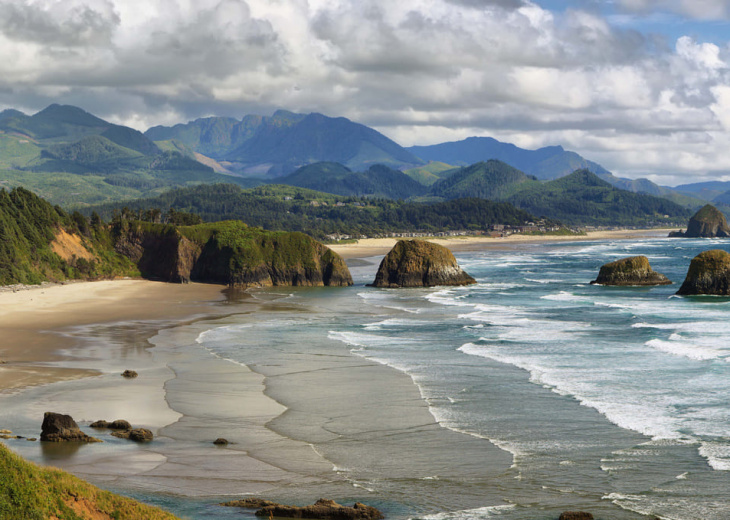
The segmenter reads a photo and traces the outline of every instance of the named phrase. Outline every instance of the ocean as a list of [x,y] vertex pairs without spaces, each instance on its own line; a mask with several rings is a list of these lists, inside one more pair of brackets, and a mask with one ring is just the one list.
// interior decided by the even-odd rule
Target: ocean
[[[648,239],[522,245],[457,254],[460,265],[479,282],[469,287],[416,289],[379,289],[365,286],[374,279],[379,257],[350,262],[355,286],[348,288],[279,288],[252,292],[255,303],[230,301],[225,317],[180,325],[193,340],[169,330],[151,342],[176,356],[165,362],[178,377],[165,384],[168,405],[187,419],[162,429],[161,457],[177,438],[203,461],[208,448],[191,442],[197,432],[214,421],[217,431],[247,431],[231,449],[242,450],[262,465],[237,486],[233,469],[222,471],[235,490],[225,495],[251,494],[302,505],[326,496],[345,503],[358,500],[383,509],[388,518],[439,520],[555,520],[562,510],[585,510],[602,519],[727,520],[730,513],[730,298],[674,296],[694,256],[707,249],[730,249],[726,241],[654,238]],[[226,410],[220,388],[202,381],[207,359],[251,372],[250,390],[258,386],[281,410],[253,425],[212,409]],[[634,255],[647,255],[654,269],[668,276],[675,285],[647,288],[590,286],[603,263]],[[240,511],[211,507],[210,497],[184,498],[161,487],[152,492],[139,485],[130,492],[189,518],[241,518]],[[196,398],[182,399],[183,387]],[[230,385],[240,376],[226,372]],[[107,479],[113,489],[126,487]],[[27,447],[24,456],[39,458]],[[178,447],[178,464],[186,458]]]

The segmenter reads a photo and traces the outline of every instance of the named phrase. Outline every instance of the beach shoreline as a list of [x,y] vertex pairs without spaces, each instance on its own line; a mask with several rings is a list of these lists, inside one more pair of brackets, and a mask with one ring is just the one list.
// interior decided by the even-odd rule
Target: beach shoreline
[[[533,235],[515,234],[504,237],[495,238],[483,236],[425,237],[417,237],[443,246],[455,252],[477,251],[495,249],[499,250],[510,249],[524,245],[552,244],[566,242],[605,240],[623,240],[641,238],[647,238],[666,237],[674,228],[651,228],[640,229],[589,231],[584,235]],[[361,239],[354,243],[333,244],[327,246],[346,260],[384,255],[394,246],[397,241],[409,238],[375,238]]]

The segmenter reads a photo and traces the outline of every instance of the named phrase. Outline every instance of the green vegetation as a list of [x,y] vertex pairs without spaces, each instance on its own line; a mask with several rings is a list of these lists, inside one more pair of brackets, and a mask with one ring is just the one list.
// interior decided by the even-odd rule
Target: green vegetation
[[125,204],[133,211],[142,211],[157,208],[165,212],[168,208],[199,214],[207,222],[236,219],[269,230],[301,231],[320,239],[331,235],[376,236],[383,233],[416,231],[423,232],[435,232],[453,230],[482,230],[493,224],[520,225],[535,218],[531,214],[514,208],[511,204],[469,198],[431,204],[367,198],[343,197],[288,186],[268,185],[246,190],[233,185],[202,185],[196,187],[172,190],[155,198],[97,206],[83,210],[90,213],[93,209],[108,219]]
[[98,488],[66,472],[53,468],[43,468],[22,459],[0,442],[0,520],[46,520],[50,518],[61,520],[78,520],[86,518],[91,511],[106,518],[130,520],[173,520],[178,517],[164,511]]
[[[49,280],[84,279],[136,274],[136,268],[127,260],[112,252],[110,235],[97,218],[92,225],[80,213],[68,214],[21,187],[10,191],[0,190],[0,285],[17,283],[34,284]],[[63,258],[53,251],[53,244],[64,231],[78,238],[71,246],[76,255]]]
[[500,161],[491,160],[486,162],[480,162],[457,170],[447,177],[436,182],[431,188],[431,195],[448,199],[468,197],[476,197],[494,200],[503,200],[509,195],[523,188],[522,184],[537,186],[541,184],[533,177],[529,177],[522,172]]
[[438,161],[431,161],[424,166],[408,169],[403,172],[414,180],[426,186],[430,186],[440,179],[448,176],[457,167]]
[[380,164],[372,166],[367,170],[362,172],[353,172],[348,168],[338,163],[326,162],[318,162],[298,169],[293,173],[276,181],[281,183],[344,196],[371,197],[381,197],[395,199],[405,199],[427,193],[426,188],[403,173]]

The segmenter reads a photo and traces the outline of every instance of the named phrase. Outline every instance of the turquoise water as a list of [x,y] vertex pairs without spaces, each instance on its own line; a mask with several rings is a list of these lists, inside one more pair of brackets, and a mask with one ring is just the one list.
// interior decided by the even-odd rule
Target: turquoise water
[[[235,326],[210,331],[199,341],[221,355],[254,366],[271,357],[270,344],[281,354],[332,341],[345,346],[352,355],[381,363],[410,375],[439,425],[462,436],[495,444],[511,456],[512,466],[498,477],[481,481],[474,473],[431,475],[428,487],[404,479],[409,464],[420,468],[419,458],[437,457],[438,447],[429,447],[399,462],[399,475],[390,475],[379,465],[352,456],[341,474],[394,509],[396,516],[517,519],[550,518],[564,507],[589,510],[601,518],[639,518],[637,512],[675,520],[730,519],[727,495],[730,473],[730,300],[721,298],[681,298],[674,295],[693,257],[703,250],[728,247],[721,241],[654,239],[640,241],[586,242],[555,245],[526,245],[511,251],[485,251],[457,255],[461,265],[480,282],[471,287],[400,290],[367,288],[377,265],[353,267],[356,287],[341,291],[294,291],[281,300],[288,307],[285,318],[274,313],[247,327],[244,335]],[[667,275],[676,285],[651,288],[611,288],[589,285],[603,263],[639,253],[648,256],[654,269]],[[474,455],[455,453],[449,459],[453,467],[470,465]],[[459,505],[458,488],[464,489],[463,508]],[[286,391],[277,398],[287,405]],[[484,508],[474,496],[484,496]],[[332,459],[345,456],[333,450]]]

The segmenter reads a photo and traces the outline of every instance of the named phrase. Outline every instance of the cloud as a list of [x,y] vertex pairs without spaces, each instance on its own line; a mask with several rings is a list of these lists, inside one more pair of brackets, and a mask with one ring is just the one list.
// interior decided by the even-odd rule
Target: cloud
[[672,11],[693,18],[703,20],[710,20],[727,19],[730,15],[730,0],[618,0],[618,5],[630,11],[637,12],[648,12],[658,10],[663,10]]
[[[727,149],[728,96],[730,48],[683,37],[669,47],[634,30],[615,28],[595,10],[572,9],[556,14],[529,1],[467,0],[155,0],[140,2],[125,0],[0,0],[0,104],[33,112],[53,102],[76,104],[106,119],[144,129],[155,124],[172,124],[207,115],[243,116],[248,113],[269,114],[278,108],[346,117],[376,127],[405,145],[426,144],[473,135],[489,135],[525,146],[563,144],[621,174],[640,175],[730,169],[730,158],[720,151]],[[651,0],[621,0],[627,9],[652,9],[659,4]]]

